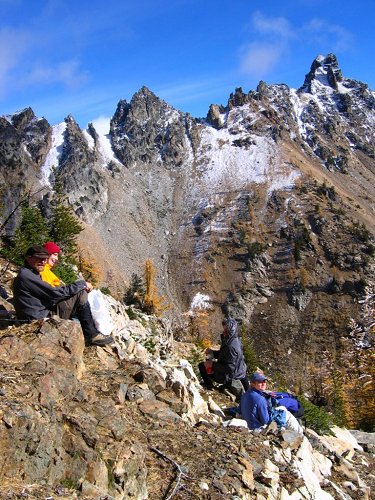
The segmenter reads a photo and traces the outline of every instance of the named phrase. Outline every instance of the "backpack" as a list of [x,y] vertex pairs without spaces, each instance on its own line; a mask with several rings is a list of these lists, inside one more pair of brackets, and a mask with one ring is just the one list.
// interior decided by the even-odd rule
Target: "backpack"
[[278,408],[272,408],[270,411],[270,421],[272,421],[276,422],[277,426],[279,429],[287,427],[286,426],[286,411]]
[[304,409],[297,397],[292,394],[285,392],[277,392],[265,393],[264,391],[263,395],[270,400],[270,404],[271,408],[279,406],[283,406],[291,413],[297,418],[301,418],[304,414]]

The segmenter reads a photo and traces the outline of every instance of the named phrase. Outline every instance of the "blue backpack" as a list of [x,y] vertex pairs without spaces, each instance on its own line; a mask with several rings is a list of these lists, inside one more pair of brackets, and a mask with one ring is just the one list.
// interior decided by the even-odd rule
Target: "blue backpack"
[[273,392],[269,393],[263,392],[263,394],[269,401],[271,408],[274,408],[278,406],[283,406],[298,419],[304,415],[304,409],[302,405],[299,401],[296,396],[286,392]]

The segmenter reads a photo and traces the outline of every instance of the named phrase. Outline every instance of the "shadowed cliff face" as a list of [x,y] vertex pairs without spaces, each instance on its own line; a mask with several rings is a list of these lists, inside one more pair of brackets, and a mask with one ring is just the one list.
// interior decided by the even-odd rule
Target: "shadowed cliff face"
[[[143,87],[128,101],[120,101],[105,134],[90,126],[82,132],[72,117],[51,128],[31,115],[31,110],[0,121],[0,133],[4,139],[0,148],[1,173],[4,185],[9,185],[13,204],[32,184],[53,190],[52,166],[58,167],[69,201],[88,226],[80,239],[83,250],[98,261],[113,281],[106,284],[124,290],[133,272],[142,275],[145,260],[151,258],[158,271],[157,286],[172,306],[168,313],[182,322],[180,314],[189,312],[198,293],[207,296],[208,325],[202,336],[215,337],[219,330],[223,307],[244,323],[244,334],[254,339],[260,365],[279,373],[281,381],[313,384],[314,375],[305,377],[307,359],[312,366],[327,364],[342,352],[341,338],[346,335],[348,322],[361,314],[358,300],[373,276],[375,187],[374,138],[374,95],[365,84],[343,77],[335,57],[330,54],[314,61],[302,87],[298,91],[283,85],[267,85],[262,81],[255,91],[236,90],[229,98],[227,105],[212,105],[205,122],[178,111]],[[330,352],[330,361],[321,359],[324,351]]]

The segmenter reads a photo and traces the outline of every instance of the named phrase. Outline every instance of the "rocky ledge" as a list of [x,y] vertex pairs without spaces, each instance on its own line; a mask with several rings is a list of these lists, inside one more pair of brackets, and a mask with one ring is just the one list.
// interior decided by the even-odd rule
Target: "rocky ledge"
[[270,426],[263,434],[255,434],[242,426],[243,421],[231,417],[229,408],[235,404],[227,395],[202,391],[190,363],[176,355],[184,347],[171,340],[159,321],[157,335],[146,317],[130,320],[122,306],[108,298],[115,325],[116,346],[103,348],[96,347],[85,348],[82,333],[78,323],[57,319],[10,327],[0,332],[0,426],[1,498],[56,498],[109,499],[184,498],[237,499],[370,498],[370,488],[375,485],[374,468],[375,461],[368,443],[366,453],[349,431],[334,428],[332,436],[320,436],[307,428],[303,438],[290,432],[280,432]]

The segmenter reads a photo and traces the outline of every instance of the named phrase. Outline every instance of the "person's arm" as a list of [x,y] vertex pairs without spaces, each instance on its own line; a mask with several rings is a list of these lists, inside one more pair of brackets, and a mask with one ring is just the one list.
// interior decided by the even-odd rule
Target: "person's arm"
[[267,400],[262,396],[261,399],[259,399],[257,407],[257,418],[262,425],[267,425],[269,422],[270,418],[268,408]]
[[210,348],[207,348],[205,352],[208,359],[217,359],[220,351],[218,350],[214,350]]
[[229,348],[221,350],[218,360],[215,364],[215,371],[218,371],[230,377],[235,371],[237,364],[237,360],[238,354],[235,348],[229,346]]
[[86,289],[86,283],[84,280],[80,280],[70,285],[57,287],[53,287],[49,284],[43,281],[40,276],[29,271],[26,276],[27,280],[25,284],[27,286],[29,293],[43,301],[47,300],[53,304],[56,304],[63,299],[68,298],[76,294],[82,290]]

